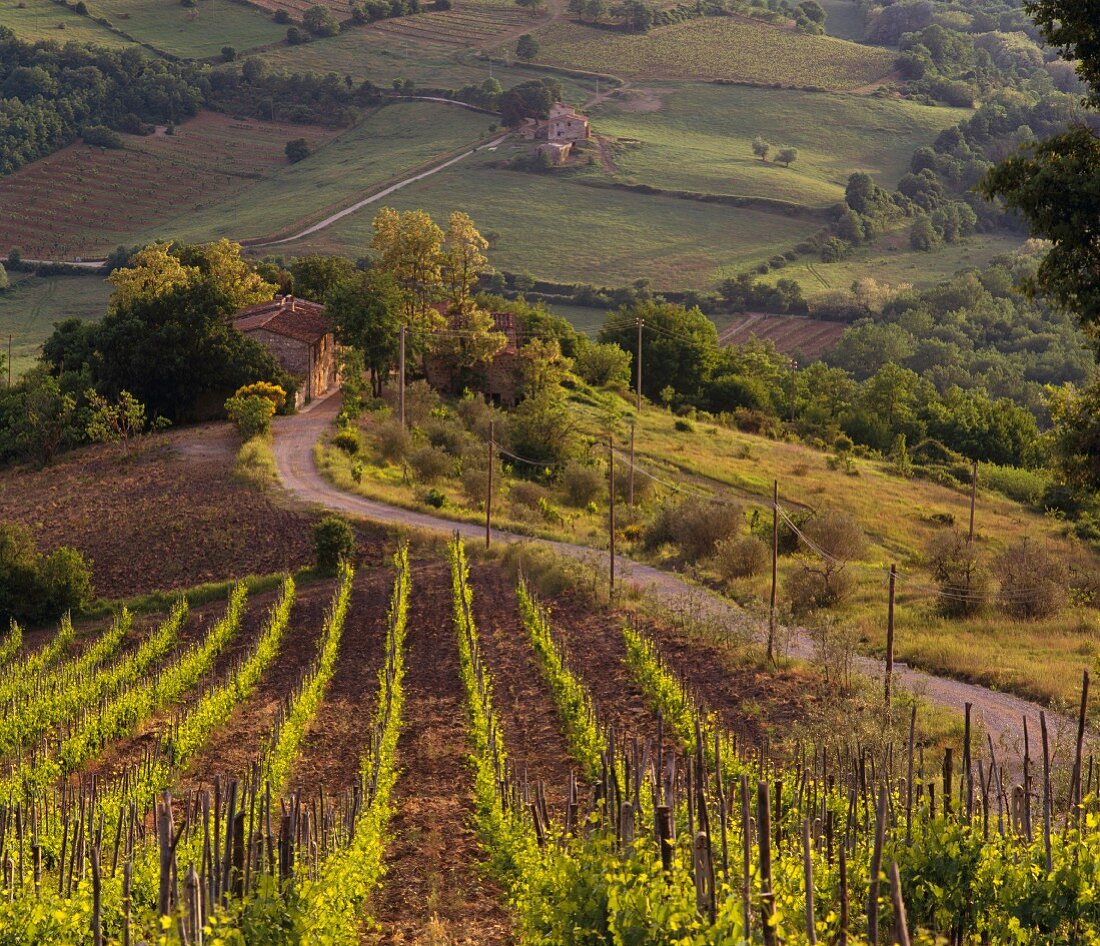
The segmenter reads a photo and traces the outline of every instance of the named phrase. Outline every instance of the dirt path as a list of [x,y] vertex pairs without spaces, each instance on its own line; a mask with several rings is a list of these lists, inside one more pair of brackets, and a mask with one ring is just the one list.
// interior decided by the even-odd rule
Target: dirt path
[[[329,427],[339,408],[338,392],[301,414],[277,419],[274,451],[277,473],[284,487],[299,500],[388,525],[418,528],[438,533],[458,533],[475,541],[484,537],[483,527],[403,509],[342,491],[325,480],[314,463],[313,448]],[[1016,751],[1021,741],[1022,719],[1027,716],[1029,728],[1039,732],[1039,705],[1018,697],[956,680],[940,677],[895,663],[895,680],[899,685],[929,701],[962,714],[966,703],[973,704],[976,719],[1010,753]],[[757,621],[733,603],[662,570],[618,557],[616,569],[625,584],[640,587],[673,609],[689,607],[697,614],[760,635],[763,630]],[[606,553],[570,543],[542,541],[561,555],[586,559]],[[793,656],[810,659],[814,648],[808,634],[792,628],[790,649]],[[856,670],[873,678],[881,678],[885,672],[883,660],[858,656],[855,663]],[[497,542],[540,541],[509,533],[495,532]],[[1048,712],[1056,727],[1068,724],[1066,718]]]
[[395,815],[390,826],[385,881],[372,902],[371,915],[379,926],[365,934],[364,942],[376,946],[434,944],[450,946],[501,946],[512,941],[509,922],[498,887],[487,878],[481,863],[482,854],[472,823],[471,773],[466,763],[465,708],[451,616],[450,574],[446,562],[413,568],[408,630],[405,721],[397,752],[402,772],[395,791]]

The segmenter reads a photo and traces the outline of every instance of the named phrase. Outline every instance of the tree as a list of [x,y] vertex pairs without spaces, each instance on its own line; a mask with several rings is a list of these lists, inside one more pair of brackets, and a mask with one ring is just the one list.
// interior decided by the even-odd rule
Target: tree
[[334,574],[342,562],[350,560],[355,552],[355,539],[353,530],[346,520],[336,515],[327,514],[314,527],[314,544],[316,565],[319,572]]
[[500,101],[500,110],[503,124],[507,127],[516,127],[527,119],[546,119],[552,105],[562,99],[562,86],[558,80],[547,78],[540,78],[516,85],[502,94]]
[[342,283],[331,293],[328,303],[328,313],[334,325],[337,340],[343,345],[352,347],[362,354],[364,366],[370,373],[372,393],[375,397],[381,396],[382,390],[398,359],[404,296],[393,277],[379,270],[372,270],[358,275],[355,279]]
[[919,251],[929,251],[939,244],[941,237],[937,232],[930,218],[922,213],[915,221],[910,232],[910,243],[912,248]]
[[591,22],[596,23],[607,13],[607,5],[606,0],[585,0],[584,7],[584,14]]
[[0,266],[0,292],[9,289],[11,284],[6,270],[2,263]]
[[783,163],[786,168],[798,158],[798,149],[793,147],[788,147],[779,148],[775,160],[778,163]]
[[[642,389],[645,396],[655,401],[664,387],[670,386],[685,399],[700,398],[705,383],[717,362],[718,340],[716,326],[697,308],[690,309],[670,303],[648,301],[622,308],[608,316],[598,340],[617,344],[625,351],[636,351],[637,322],[640,318],[644,323],[642,350]],[[636,376],[632,370],[632,385],[636,383]]]
[[44,464],[49,464],[63,444],[77,435],[73,427],[76,410],[76,399],[71,395],[62,391],[59,381],[40,365],[25,376],[23,386],[23,413],[20,422],[17,438],[24,449]]
[[442,321],[431,306],[441,294],[444,233],[423,210],[400,212],[385,207],[374,217],[371,249],[378,253],[376,267],[391,277],[402,292],[402,314],[406,325],[423,330],[412,340],[415,350],[422,350],[427,331]]
[[756,136],[752,142],[752,149],[755,156],[759,157],[762,161],[766,161],[768,155],[771,149],[771,145],[762,136]]
[[1049,388],[1046,403],[1053,426],[1049,435],[1052,459],[1059,477],[1074,489],[1083,492],[1100,492],[1100,379],[1082,389],[1071,386],[1059,389]]
[[227,45],[222,48],[221,53],[224,62],[233,62],[237,57],[237,52],[235,48]]
[[288,266],[293,279],[294,293],[303,298],[326,304],[334,291],[344,283],[354,280],[359,272],[354,262],[344,257],[321,255],[312,255],[293,259]]
[[463,212],[455,211],[450,215],[442,249],[440,273],[444,289],[453,308],[463,310],[468,306],[476,283],[487,268],[488,261],[483,252],[488,247],[488,243],[475,227],[471,218]]
[[[113,402],[91,388],[84,394],[91,412],[84,431],[91,442],[122,444],[125,454],[129,457],[132,441],[146,430],[148,422],[145,406],[126,390],[121,391],[117,400]],[[157,422],[153,426],[162,426]]]
[[448,312],[445,330],[433,335],[430,341],[432,357],[448,367],[456,388],[459,392],[463,387],[476,385],[477,379],[471,376],[473,369],[490,361],[507,343],[507,336],[496,330],[495,321],[490,313],[471,302],[462,307],[452,307]]
[[563,356],[559,343],[555,340],[536,339],[529,340],[519,351],[521,388],[524,397],[535,396],[547,389],[559,387],[567,378],[573,365],[572,359]]
[[539,53],[540,49],[540,45],[537,40],[530,34],[523,34],[518,38],[516,49],[516,57],[521,60],[528,61],[535,59]]
[[625,388],[629,384],[632,355],[615,344],[588,341],[578,347],[574,365],[577,375],[586,383],[596,387],[613,385]]
[[302,17],[303,26],[313,34],[322,37],[329,37],[337,35],[340,31],[340,23],[330,9],[319,4],[309,8]]
[[819,25],[824,25],[826,18],[826,12],[817,0],[803,0],[798,5],[798,9],[805,18]]
[[286,156],[291,163],[297,163],[305,159],[310,156],[311,152],[310,146],[305,138],[296,138],[287,142],[284,150]]

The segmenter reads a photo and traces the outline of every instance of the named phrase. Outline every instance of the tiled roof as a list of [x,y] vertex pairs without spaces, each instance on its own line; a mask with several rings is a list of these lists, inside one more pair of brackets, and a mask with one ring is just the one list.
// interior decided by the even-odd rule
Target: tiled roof
[[287,296],[272,301],[253,305],[239,311],[234,318],[234,328],[243,333],[264,330],[281,336],[308,343],[316,342],[333,330],[323,305]]

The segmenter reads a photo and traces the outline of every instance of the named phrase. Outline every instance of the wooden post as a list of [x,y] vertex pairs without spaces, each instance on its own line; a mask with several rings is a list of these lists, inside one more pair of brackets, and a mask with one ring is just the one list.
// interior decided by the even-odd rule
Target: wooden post
[[131,940],[132,881],[132,872],[133,868],[132,860],[127,859],[123,865],[123,881],[122,888],[124,921],[122,946],[130,946]]
[[401,427],[404,428],[406,424],[405,399],[406,357],[406,327],[403,323],[400,328],[399,351],[399,416]]
[[1052,872],[1051,828],[1052,808],[1050,777],[1050,761],[1048,733],[1044,711],[1040,711],[1040,718],[1043,754],[1043,824],[1046,871],[1048,875]]
[[768,783],[763,781],[758,783],[757,814],[760,893],[762,916],[762,930],[765,946],[775,946],[776,942],[775,928],[772,920],[774,912],[774,895],[772,886],[771,835],[771,809]]
[[901,889],[900,876],[896,861],[891,861],[890,878],[896,934],[895,939],[898,946],[910,946],[907,916]]
[[615,494],[614,471],[614,452],[612,435],[609,433],[608,440],[609,451],[608,455],[609,469],[609,602],[613,602],[615,594]]
[[632,421],[630,435],[630,461],[629,484],[629,505],[633,508],[635,504],[635,430],[636,424]]
[[740,780],[740,786],[742,813],[742,904],[743,938],[746,942],[750,942],[751,914],[751,827],[750,798],[748,776],[742,773]]
[[1085,669],[1083,676],[1080,709],[1076,742],[1074,764],[1072,772],[1070,805],[1075,822],[1079,819],[1082,796],[1082,758],[1089,685],[1089,673]]
[[805,909],[807,933],[807,939],[809,946],[816,946],[817,940],[814,910],[814,888],[809,819],[804,817],[802,834],[803,846],[803,857],[805,892]]
[[911,709],[908,746],[906,801],[906,844],[911,841],[912,814],[913,802],[914,745],[915,739],[915,727],[917,711],[915,702]]
[[487,481],[486,510],[485,540],[487,550],[491,545],[491,521],[494,455],[494,422],[490,421],[489,437],[487,450],[488,456]]
[[772,565],[767,652],[767,658],[772,665],[776,663],[774,653],[774,643],[776,624],[777,583],[778,539],[779,534],[778,525],[778,480],[773,480],[773,522]]
[[847,946],[848,938],[848,886],[846,844],[843,840],[839,847],[839,894],[840,898],[839,925],[837,942],[838,946]]
[[885,705],[888,712],[891,706],[891,695],[894,654],[895,606],[895,598],[897,569],[896,564],[891,564],[889,576],[888,622],[886,648],[886,663],[884,689]]
[[878,943],[878,929],[879,893],[882,853],[884,844],[887,809],[887,792],[885,782],[881,782],[879,789],[875,835],[870,870],[867,909],[869,943],[874,944]]
[[92,886],[92,908],[91,927],[93,946],[103,946],[102,911],[102,897],[100,863],[100,846],[96,844],[91,848],[90,859]]
[[641,408],[642,376],[642,346],[644,321],[640,317],[637,321],[636,379],[636,412],[640,413]]
[[975,534],[976,493],[978,474],[978,461],[973,461],[972,474],[969,521],[968,544],[973,542]]

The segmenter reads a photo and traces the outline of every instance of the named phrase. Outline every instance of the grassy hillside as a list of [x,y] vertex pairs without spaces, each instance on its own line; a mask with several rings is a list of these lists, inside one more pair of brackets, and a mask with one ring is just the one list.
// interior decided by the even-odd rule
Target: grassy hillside
[[135,39],[172,55],[187,58],[202,58],[218,56],[225,45],[241,50],[285,40],[286,29],[256,8],[237,0],[195,0],[195,6],[186,7],[178,3],[165,3],[158,0],[87,0],[87,6],[93,15],[105,17]]
[[[43,277],[11,272],[12,289],[0,293],[0,346],[6,354],[9,333],[12,337],[12,373],[14,379],[31,367],[45,338],[52,332],[53,323],[72,316],[87,319],[99,319],[104,313],[111,288],[99,275]],[[6,383],[6,371],[0,379],[0,383]]]
[[576,68],[601,70],[623,77],[715,79],[796,86],[814,86],[839,90],[855,89],[874,82],[891,72],[893,57],[888,51],[825,37],[807,35],[750,19],[706,17],[664,27],[639,36],[562,20],[541,33],[540,61]]
[[134,44],[86,16],[82,16],[66,6],[47,0],[0,0],[0,24],[14,31],[18,39],[29,42],[47,40],[60,43],[73,42],[92,43],[110,48],[124,48]]
[[[840,94],[809,94],[798,91],[690,84],[681,86],[656,84],[643,89],[632,88],[598,106],[591,115],[597,133],[640,142],[617,147],[614,161],[622,177],[664,188],[777,198],[820,208],[842,200],[848,176],[855,171],[871,172],[881,185],[892,188],[909,167],[913,151],[968,114],[963,110],[922,106],[913,103]],[[757,135],[777,146],[797,146],[799,159],[789,168],[754,157],[751,143]]]
[[[401,209],[424,209],[440,220],[455,208],[468,212],[482,230],[498,234],[488,255],[496,268],[529,271],[548,278],[615,285],[648,277],[656,287],[709,286],[721,267],[739,269],[792,245],[817,227],[817,222],[722,205],[590,187],[566,178],[504,170],[494,166],[504,156],[527,153],[528,145],[514,145],[464,162],[387,197],[385,203]],[[316,250],[354,253],[368,242],[372,210],[368,208],[286,250]]]

